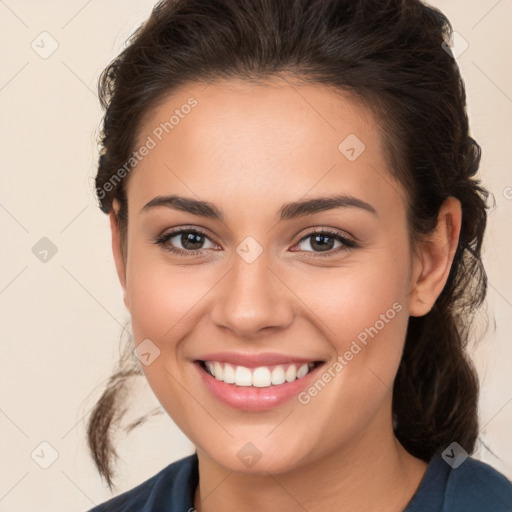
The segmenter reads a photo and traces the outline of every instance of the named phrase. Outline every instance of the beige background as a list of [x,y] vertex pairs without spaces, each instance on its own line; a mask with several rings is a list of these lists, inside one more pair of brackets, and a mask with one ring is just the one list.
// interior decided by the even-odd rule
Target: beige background
[[[0,37],[3,50],[0,83],[1,128],[0,149],[1,168],[0,221],[2,232],[2,257],[0,271],[0,300],[2,335],[0,422],[1,456],[0,511],[84,511],[111,496],[100,479],[85,449],[85,420],[117,358],[121,326],[127,319],[111,254],[108,219],[96,206],[92,186],[97,154],[95,142],[101,114],[95,91],[97,78],[104,66],[121,50],[127,37],[150,12],[153,0],[90,0],[56,1],[0,0]],[[489,329],[474,352],[482,383],[480,411],[482,441],[495,455],[481,445],[475,456],[494,466],[512,479],[512,338],[512,250],[510,223],[512,216],[512,176],[510,169],[512,102],[512,76],[510,67],[512,0],[436,0],[433,4],[445,12],[469,46],[458,58],[467,86],[473,134],[484,150],[480,176],[496,198],[484,251],[490,283],[488,297]],[[119,493],[147,479],[169,463],[193,452],[193,447],[166,414],[157,416],[119,441]],[[57,253],[44,264],[31,250],[45,236],[57,247]],[[136,398],[141,413],[159,405],[143,380]],[[31,48],[33,40],[40,53],[51,49],[52,37],[59,46],[46,60]],[[485,314],[478,323],[485,329]]]

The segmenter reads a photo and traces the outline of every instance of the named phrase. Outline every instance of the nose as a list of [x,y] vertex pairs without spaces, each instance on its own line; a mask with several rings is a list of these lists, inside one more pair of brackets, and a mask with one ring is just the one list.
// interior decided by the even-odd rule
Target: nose
[[293,295],[284,282],[278,271],[272,269],[265,250],[256,260],[249,263],[239,256],[235,255],[232,268],[220,284],[211,313],[211,319],[216,326],[230,331],[234,335],[245,340],[256,339],[264,332],[286,328],[292,323],[294,318]]

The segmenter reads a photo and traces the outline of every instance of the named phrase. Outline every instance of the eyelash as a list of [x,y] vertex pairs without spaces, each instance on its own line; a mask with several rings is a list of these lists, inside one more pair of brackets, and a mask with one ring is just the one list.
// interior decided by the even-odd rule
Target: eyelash
[[[327,257],[332,256],[344,251],[348,251],[353,249],[358,248],[358,244],[352,240],[334,231],[327,229],[323,229],[321,230],[314,230],[300,239],[297,243],[300,243],[316,235],[326,235],[330,238],[340,241],[343,245],[337,249],[327,251],[323,254],[319,252],[311,251],[303,251],[306,252],[312,252],[314,257]],[[171,245],[165,245],[167,241],[177,235],[184,233],[191,233],[199,235],[209,239],[209,236],[203,231],[193,228],[195,229],[180,229],[172,231],[160,236],[152,242],[159,245],[165,250],[178,255],[186,257],[193,257],[201,254],[203,250],[184,251],[184,250],[176,248]],[[301,251],[293,251],[297,253]]]

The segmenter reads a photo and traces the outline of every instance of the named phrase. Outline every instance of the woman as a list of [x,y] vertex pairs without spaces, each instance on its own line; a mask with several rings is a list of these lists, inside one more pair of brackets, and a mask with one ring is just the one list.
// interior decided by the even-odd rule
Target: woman
[[512,486],[503,475],[471,457],[478,435],[477,407],[478,379],[464,351],[473,312],[485,298],[486,276],[480,258],[486,222],[486,191],[476,178],[481,150],[469,134],[464,85],[446,42],[452,34],[448,20],[438,11],[415,0],[178,0],[160,2],[120,56],[104,71],[99,85],[105,112],[96,189],[102,211],[110,215],[114,260],[131,319],[134,342],[92,414],[88,427],[89,444],[100,473],[113,485],[111,429],[120,413],[120,397],[130,377],[143,372],[163,408],[196,446],[195,454],[170,465],[139,486],[93,509],[99,511],[337,510],[364,511],[512,510]]

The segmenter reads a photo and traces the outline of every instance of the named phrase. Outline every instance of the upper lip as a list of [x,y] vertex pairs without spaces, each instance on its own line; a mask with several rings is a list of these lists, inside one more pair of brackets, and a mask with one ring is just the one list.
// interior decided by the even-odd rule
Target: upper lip
[[234,365],[245,366],[243,367],[253,368],[261,366],[266,366],[282,364],[301,363],[310,363],[320,361],[319,359],[311,358],[304,358],[291,355],[276,353],[265,353],[251,354],[236,352],[216,352],[203,355],[196,360],[201,361],[215,361],[228,363]]

